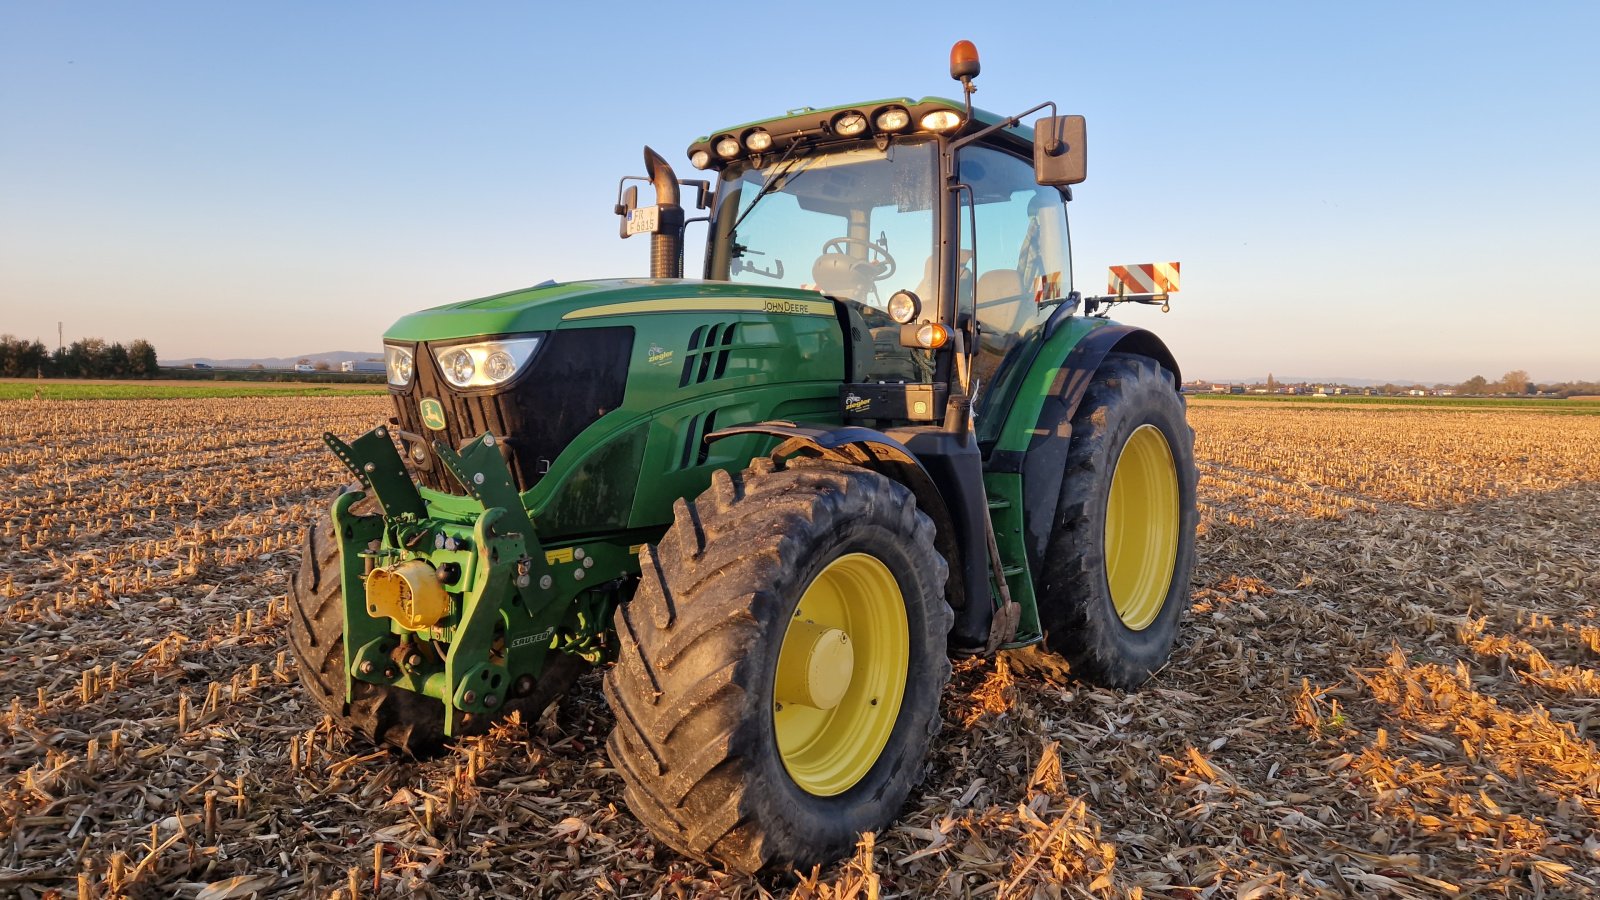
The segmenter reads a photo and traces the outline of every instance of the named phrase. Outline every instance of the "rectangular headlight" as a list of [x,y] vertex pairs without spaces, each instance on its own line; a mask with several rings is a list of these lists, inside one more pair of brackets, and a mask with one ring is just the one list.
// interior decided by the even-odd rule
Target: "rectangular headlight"
[[401,387],[409,386],[413,380],[415,372],[414,357],[409,349],[398,346],[385,344],[385,357],[387,380],[390,385]]
[[457,388],[491,387],[511,381],[536,352],[543,335],[528,336],[434,348],[433,352],[439,369],[448,383]]

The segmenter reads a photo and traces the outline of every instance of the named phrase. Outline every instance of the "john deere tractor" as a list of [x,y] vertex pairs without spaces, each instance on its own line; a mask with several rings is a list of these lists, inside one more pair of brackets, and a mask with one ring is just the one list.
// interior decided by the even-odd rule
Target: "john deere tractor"
[[[605,666],[604,693],[616,720],[606,748],[633,814],[674,850],[747,872],[837,859],[866,831],[887,825],[923,775],[952,657],[1031,646],[1094,684],[1136,687],[1167,661],[1189,586],[1196,521],[1195,470],[1177,363],[1157,336],[1104,317],[1115,302],[1166,303],[1176,267],[1144,267],[1102,297],[1073,290],[1065,203],[1085,176],[1085,122],[1045,104],[1007,118],[971,107],[977,53],[964,41],[951,54],[964,99],[892,99],[791,113],[710,133],[687,148],[704,180],[681,180],[662,156],[645,149],[646,178],[623,180],[617,205],[623,235],[650,235],[651,277],[541,285],[404,316],[383,336],[394,417],[351,442],[325,437],[359,484],[334,499],[330,519],[311,529],[293,592],[292,643],[307,691],[335,720],[367,739],[422,756],[517,711],[529,720],[591,666]],[[703,278],[682,278],[685,225],[705,223]],[[655,194],[641,207],[638,180]]]

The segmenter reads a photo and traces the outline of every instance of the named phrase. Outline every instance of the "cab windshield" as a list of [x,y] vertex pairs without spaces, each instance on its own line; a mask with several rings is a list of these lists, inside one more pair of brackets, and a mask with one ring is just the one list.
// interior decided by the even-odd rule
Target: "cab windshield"
[[933,309],[935,144],[930,141],[895,143],[881,150],[871,146],[771,161],[761,168],[735,164],[724,171],[719,196],[716,231],[708,261],[708,278],[742,283],[814,290],[877,310],[885,309],[888,298],[901,289],[915,291],[927,310]]

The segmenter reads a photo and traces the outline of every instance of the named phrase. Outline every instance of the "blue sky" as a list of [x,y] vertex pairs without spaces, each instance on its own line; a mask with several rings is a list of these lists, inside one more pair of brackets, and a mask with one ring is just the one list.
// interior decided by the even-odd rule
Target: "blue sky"
[[381,330],[410,310],[544,281],[645,273],[647,243],[618,240],[611,208],[618,176],[642,172],[640,147],[648,142],[686,173],[685,146],[707,131],[802,106],[958,92],[945,71],[950,42],[968,37],[984,56],[977,104],[1008,113],[1050,98],[1089,119],[1090,175],[1070,208],[1079,288],[1100,290],[1106,264],[1180,259],[1185,282],[1169,316],[1140,306],[1121,317],[1159,331],[1191,374],[1209,378],[1294,374],[1454,381],[1526,368],[1537,381],[1600,377],[1600,292],[1590,271],[1600,251],[1599,4],[1357,3],[1323,4],[917,4],[915,16],[857,2],[790,5],[279,3],[0,3],[0,331],[53,343],[58,319],[69,337],[149,338],[166,358],[280,355],[377,347]]

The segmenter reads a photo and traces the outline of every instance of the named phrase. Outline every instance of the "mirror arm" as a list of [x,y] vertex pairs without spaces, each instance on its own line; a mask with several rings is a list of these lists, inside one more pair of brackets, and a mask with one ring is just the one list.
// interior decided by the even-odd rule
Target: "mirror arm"
[[960,149],[989,135],[1001,129],[1015,127],[1021,123],[1021,119],[1048,107],[1054,116],[1057,111],[1054,101],[1047,101],[955,141],[950,144],[949,152],[953,154]]

